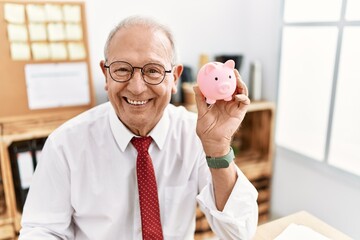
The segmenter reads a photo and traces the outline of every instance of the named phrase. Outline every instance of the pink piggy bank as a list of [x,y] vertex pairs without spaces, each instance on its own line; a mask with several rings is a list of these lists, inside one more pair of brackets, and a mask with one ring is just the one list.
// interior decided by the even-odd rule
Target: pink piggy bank
[[230,101],[234,92],[236,88],[236,78],[234,72],[235,62],[232,60],[227,60],[224,64],[219,62],[211,62],[204,65],[199,71],[197,78],[197,82],[200,89],[203,94],[206,98],[206,102],[209,104],[214,104],[217,100],[221,100]]

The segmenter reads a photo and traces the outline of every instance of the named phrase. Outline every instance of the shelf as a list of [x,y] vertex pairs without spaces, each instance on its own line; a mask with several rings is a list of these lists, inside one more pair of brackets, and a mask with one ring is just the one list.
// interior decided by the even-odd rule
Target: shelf
[[266,101],[253,101],[249,106],[247,113],[252,112],[258,111],[262,111],[267,110],[274,111],[275,107],[274,103]]
[[[1,167],[0,171],[2,180],[2,184],[0,186],[0,240],[5,239],[14,239],[16,234],[18,233],[21,227],[20,223],[21,219],[21,213],[17,211],[16,202],[16,196],[15,196],[13,180],[10,163],[8,148],[13,142],[35,139],[47,137],[50,133],[62,124],[69,119],[79,114],[79,110],[72,111],[62,112],[56,115],[45,113],[33,115],[12,117],[0,118],[0,131],[1,135],[0,142],[0,157]],[[1,198],[1,190],[3,189],[4,196]]]
[[[2,178],[1,173],[0,175],[0,224],[1,226],[1,222],[2,216],[6,214],[6,207],[5,194]],[[0,174],[1,172],[1,164],[0,166]]]
[[242,163],[237,163],[237,160],[235,160],[235,161],[243,173],[244,173],[247,178],[251,181],[265,177],[270,177],[271,175],[271,167],[270,167],[268,162],[264,161],[257,162],[257,161]]
[[8,159],[8,153],[2,142],[0,142],[0,176],[1,180],[0,191],[0,239],[7,239],[7,240],[15,238],[15,233],[13,213],[14,212],[12,206],[11,206],[14,201],[13,189],[11,173],[9,162],[5,159]]
[[194,240],[202,240],[211,239],[216,235],[212,232],[206,232],[202,233],[198,233],[194,236]]
[[1,118],[0,120],[1,140],[9,144],[14,141],[18,141],[48,136],[51,132],[62,124],[69,119],[79,114],[79,111],[71,111],[56,115],[52,114],[46,114],[22,117],[15,117]]
[[264,188],[266,189],[258,189],[258,201],[259,203],[266,202],[270,200],[270,189],[268,188]]
[[0,216],[0,226],[8,224],[12,224],[13,223],[13,219],[8,217],[4,214],[3,214],[1,215]]
[[270,219],[269,215],[267,214],[259,214],[258,223],[258,225],[261,225],[268,222]]
[[270,203],[268,201],[266,202],[259,203],[259,209],[258,207],[259,215],[266,214],[269,212],[270,207]]
[[15,238],[15,234],[12,224],[8,224],[4,225],[0,225],[0,240],[4,240],[13,239]]

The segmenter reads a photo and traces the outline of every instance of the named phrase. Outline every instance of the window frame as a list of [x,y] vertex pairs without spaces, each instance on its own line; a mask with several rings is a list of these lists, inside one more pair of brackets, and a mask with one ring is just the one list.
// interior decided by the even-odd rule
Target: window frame
[[[281,59],[283,47],[283,33],[285,27],[313,27],[324,26],[335,27],[338,29],[338,33],[335,54],[335,58],[330,98],[327,127],[325,139],[324,156],[323,161],[319,161],[300,152],[290,149],[285,146],[283,146],[276,141],[276,146],[290,155],[300,157],[306,161],[312,160],[312,162],[316,162],[316,165],[324,166],[325,165],[353,175],[360,178],[360,175],[348,170],[343,169],[329,162],[330,146],[332,131],[336,99],[336,95],[339,73],[341,50],[343,42],[344,28],[352,26],[360,27],[360,20],[346,20],[347,0],[341,0],[340,18],[336,21],[321,21],[317,22],[313,21],[285,22],[285,5],[287,0],[282,0],[280,36],[278,62],[278,74],[277,98],[276,100],[278,107],[280,102],[279,96],[280,92],[281,79],[280,78],[282,59]],[[276,135],[278,130],[279,126],[276,126]]]

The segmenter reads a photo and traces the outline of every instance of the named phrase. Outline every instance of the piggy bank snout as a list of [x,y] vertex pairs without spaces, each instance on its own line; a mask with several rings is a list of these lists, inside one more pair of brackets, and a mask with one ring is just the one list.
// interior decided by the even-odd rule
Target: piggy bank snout
[[218,89],[219,93],[224,94],[228,93],[231,89],[231,84],[227,82],[223,83],[221,83],[218,87]]

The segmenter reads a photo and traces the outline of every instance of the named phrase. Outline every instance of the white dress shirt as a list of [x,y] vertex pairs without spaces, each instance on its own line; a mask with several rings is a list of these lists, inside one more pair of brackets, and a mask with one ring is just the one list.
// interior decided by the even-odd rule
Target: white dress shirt
[[[136,176],[136,161],[137,151],[130,142],[134,135],[120,121],[110,103],[105,103],[79,115],[61,126],[48,137],[35,172],[22,216],[22,227],[19,240],[65,239],[88,240],[120,240],[142,239],[139,200]],[[223,211],[217,211],[215,204],[211,176],[200,141],[196,134],[196,115],[187,111],[183,108],[169,105],[160,121],[149,135],[153,138],[149,151],[153,162],[157,183],[163,233],[166,240],[183,240],[194,239],[196,203],[199,203],[213,230],[219,238],[226,240],[233,239],[249,239],[256,231],[258,211],[256,200],[257,191],[238,168],[238,179]]]

